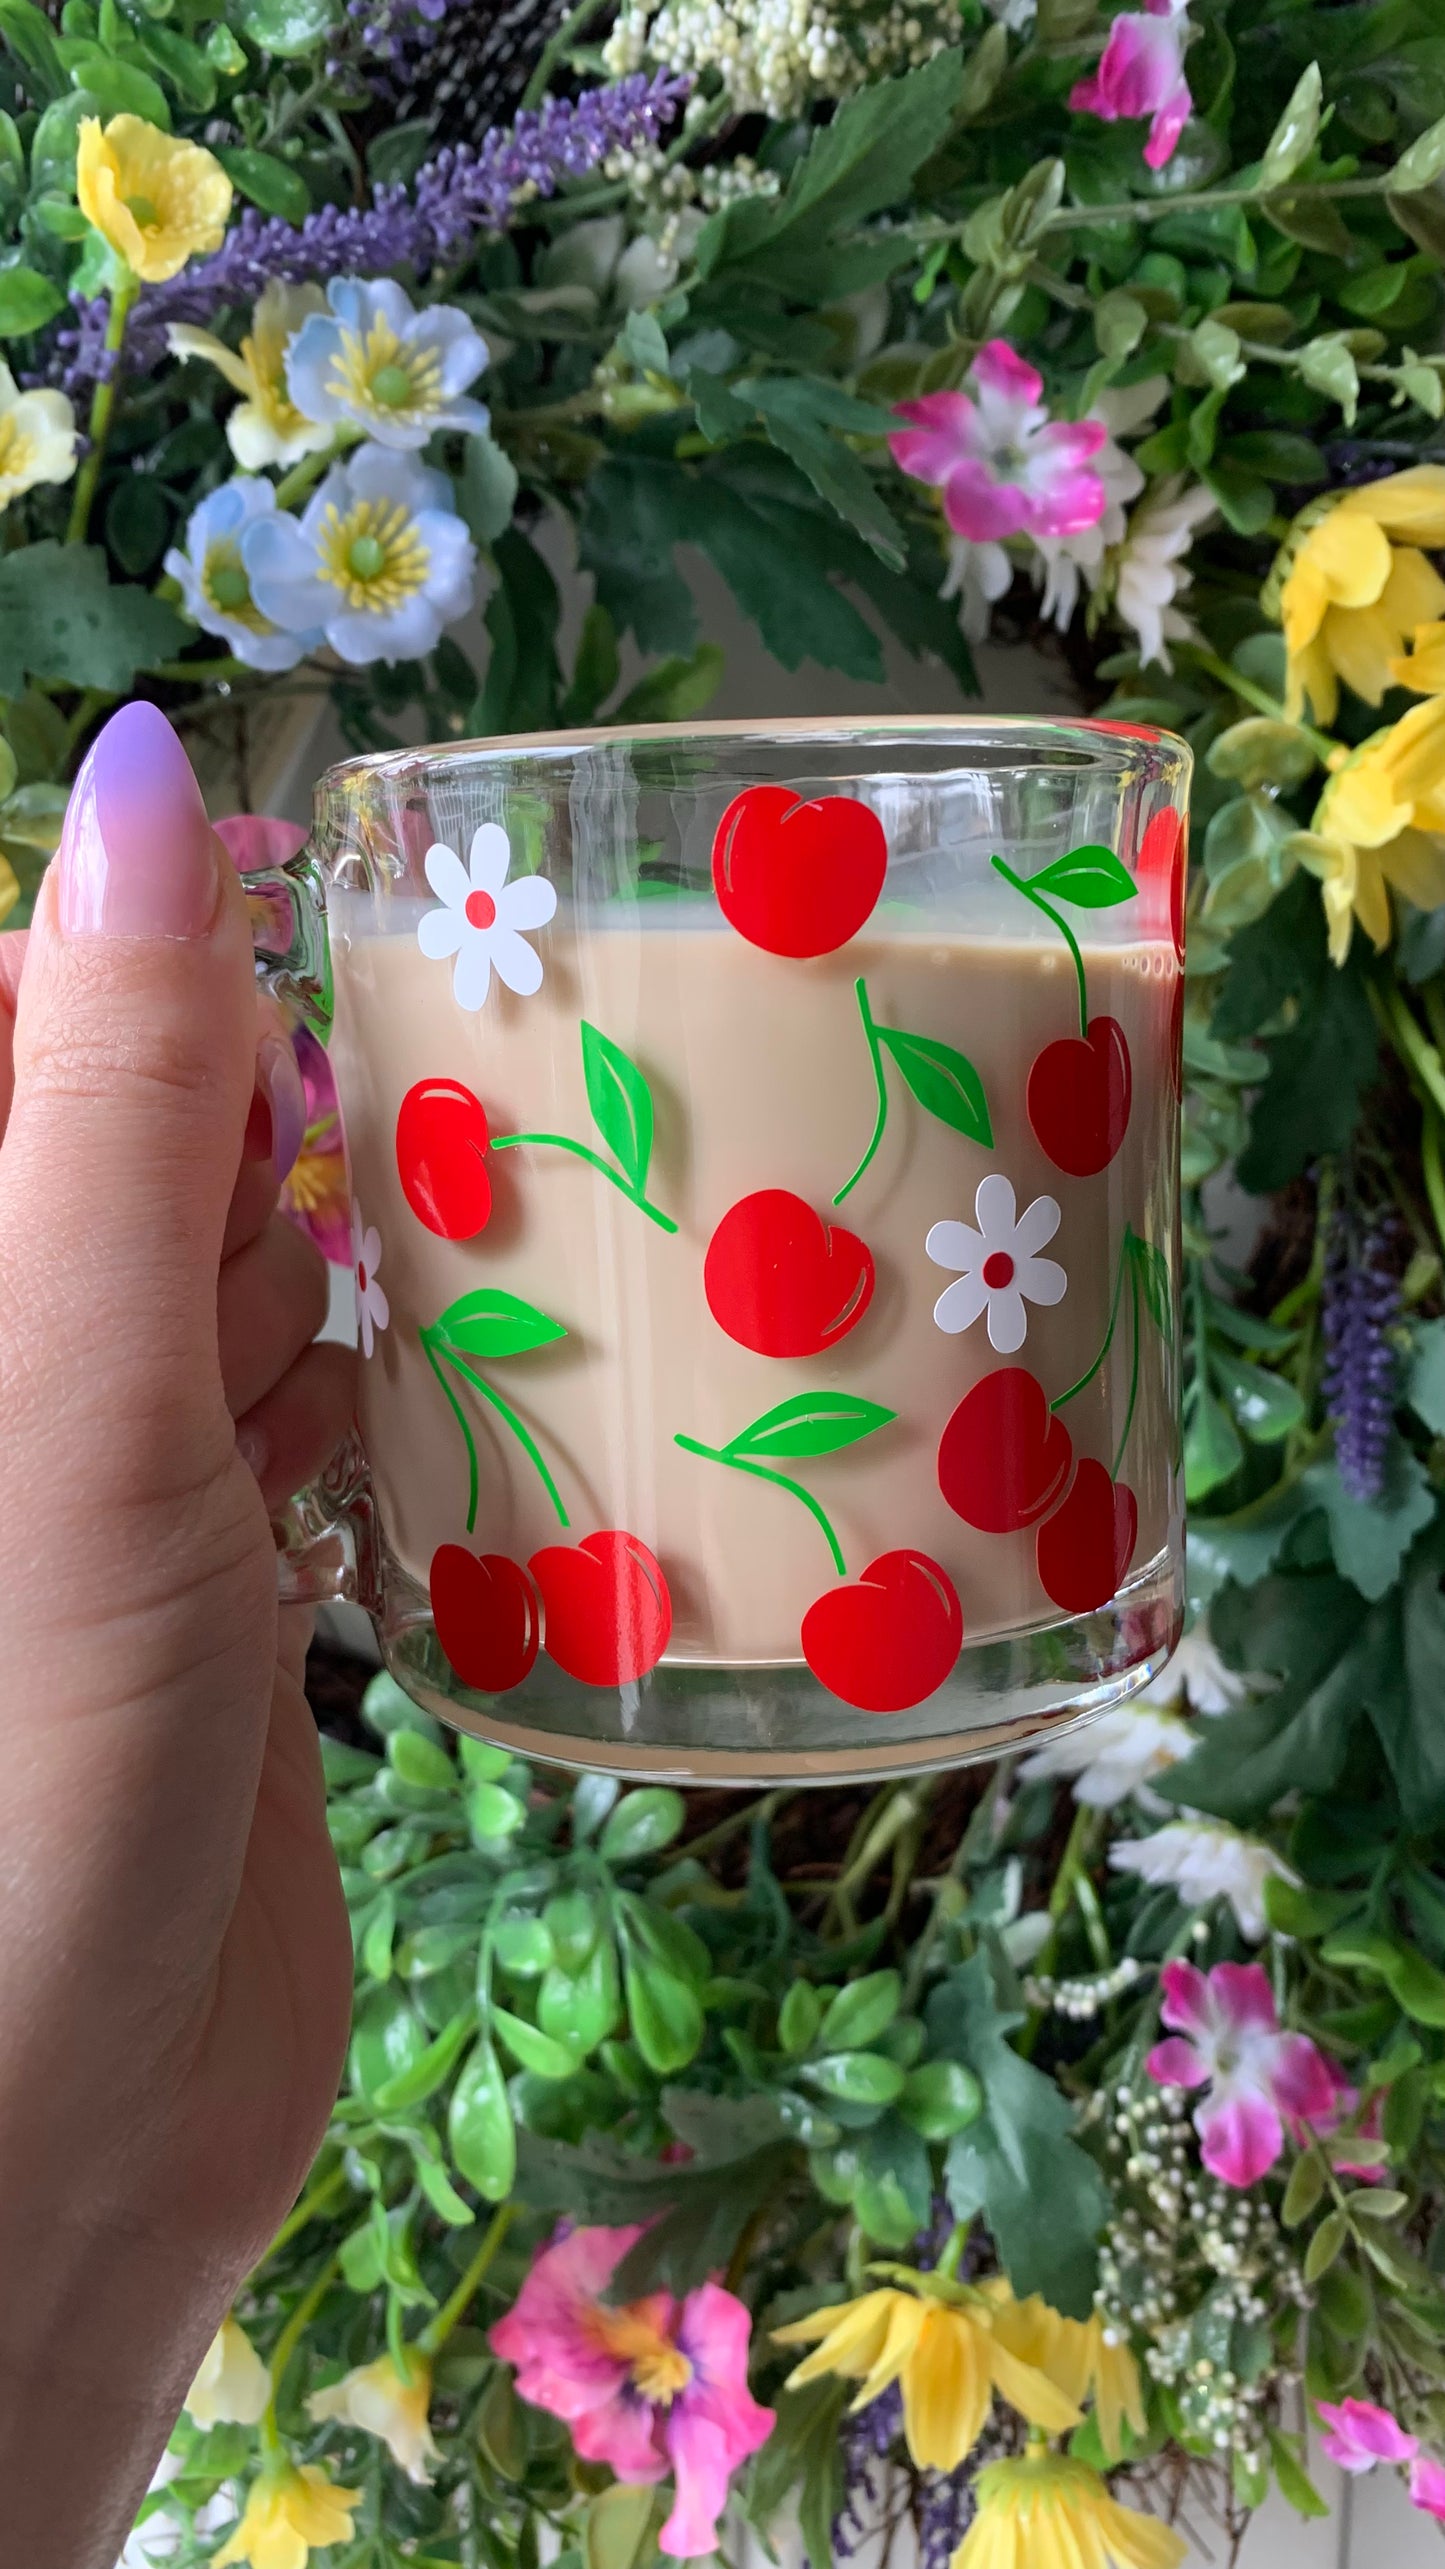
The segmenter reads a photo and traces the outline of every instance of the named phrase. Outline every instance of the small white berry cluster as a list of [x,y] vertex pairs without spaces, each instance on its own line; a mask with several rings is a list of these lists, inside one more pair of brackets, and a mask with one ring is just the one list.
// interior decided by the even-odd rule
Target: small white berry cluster
[[888,6],[849,7],[830,0],[625,0],[602,52],[608,77],[621,77],[650,64],[697,74],[716,70],[733,112],[784,118],[802,113],[814,100],[844,97],[873,80],[915,67],[961,38],[964,0],[891,0]]
[[1105,1973],[1056,1980],[1044,1975],[1025,1978],[1024,1991],[1029,2005],[1074,2021],[1087,2022],[1095,2018],[1115,2000],[1132,1989],[1150,1967],[1143,1964],[1126,1954]]

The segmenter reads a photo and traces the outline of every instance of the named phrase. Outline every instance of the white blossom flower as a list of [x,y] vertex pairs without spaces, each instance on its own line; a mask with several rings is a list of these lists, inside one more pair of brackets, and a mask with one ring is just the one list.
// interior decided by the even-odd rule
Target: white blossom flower
[[48,389],[20,392],[9,367],[0,361],[0,510],[38,484],[60,485],[71,479],[75,469],[76,426],[72,403],[60,392]]
[[214,2337],[182,2405],[196,2424],[206,2430],[220,2423],[257,2424],[267,2408],[271,2387],[269,2371],[235,2318],[228,2316]]
[[283,630],[256,605],[241,548],[248,529],[275,516],[275,490],[268,480],[239,474],[196,505],[187,523],[183,548],[172,547],[165,556],[164,569],[180,586],[185,610],[202,630],[225,640],[235,657],[251,667],[274,672],[289,669],[324,639],[319,623],[309,629]]
[[1187,1906],[1198,1907],[1220,1897],[1229,1901],[1242,1935],[1257,1943],[1266,1933],[1264,1890],[1271,1875],[1293,1882],[1297,1879],[1273,1849],[1221,1822],[1188,1813],[1142,1839],[1114,1844],[1109,1851],[1109,1861],[1117,1870],[1134,1873],[1150,1885],[1173,1887]]
[[447,475],[423,466],[415,457],[372,443],[329,471],[299,520],[281,510],[260,518],[245,530],[241,554],[256,605],[284,633],[321,633],[341,658],[354,665],[420,658],[433,648],[443,628],[467,613],[473,597],[475,550],[465,525],[455,511],[453,487]]
[[387,277],[371,281],[334,278],[326,291],[329,307],[305,320],[286,353],[289,395],[302,415],[335,428],[350,424],[384,447],[419,450],[439,428],[481,433],[490,421],[487,406],[464,397],[466,388],[487,365],[488,347],[465,311],[441,303],[416,311],[401,286]]
[[428,849],[424,869],[440,906],[425,912],[416,931],[420,948],[430,959],[456,958],[452,992],[458,1005],[469,1012],[480,1010],[488,996],[492,971],[514,995],[531,996],[541,987],[544,967],[523,933],[544,927],[556,913],[557,897],[553,884],[535,873],[508,883],[511,854],[506,832],[493,821],[480,826],[473,835],[466,868],[457,853],[442,842]]
[[1210,1635],[1207,1620],[1201,1617],[1182,1638],[1161,1674],[1142,1690],[1137,1703],[1173,1709],[1186,1702],[1196,1714],[1217,1715],[1233,1710],[1250,1691],[1247,1679],[1225,1665]]
[[1157,484],[1134,510],[1123,542],[1111,561],[1115,613],[1137,634],[1143,663],[1158,662],[1166,671],[1173,668],[1167,643],[1195,639],[1195,627],[1173,602],[1189,588],[1192,578],[1185,561],[1196,533],[1217,507],[1211,492],[1202,487],[1185,490],[1182,475]]
[[1103,1810],[1131,1798],[1155,1813],[1167,1807],[1149,1789],[1150,1781],[1187,1754],[1196,1741],[1189,1724],[1174,1713],[1142,1708],[1143,1696],[1109,1710],[1049,1741],[1024,1758],[1019,1772],[1024,1781],[1070,1778],[1076,1803]]
[[428,2413],[431,2385],[431,2363],[415,2346],[408,2349],[409,2379],[403,2380],[390,2352],[348,2372],[341,2380],[312,2395],[307,2401],[308,2413],[317,2422],[340,2421],[381,2439],[395,2462],[415,2484],[427,2485],[432,2477],[432,2466],[442,2459],[429,2428]]
[[931,1226],[925,1242],[926,1254],[935,1264],[957,1271],[957,1281],[945,1288],[934,1307],[936,1325],[949,1334],[962,1333],[986,1312],[989,1342],[998,1353],[1013,1353],[1023,1345],[1027,1332],[1026,1300],[1046,1307],[1059,1303],[1067,1287],[1066,1271],[1055,1261],[1035,1254],[1056,1234],[1061,1212],[1055,1199],[1041,1195],[1018,1214],[1014,1187],[1001,1173],[993,1172],[981,1179],[974,1199],[978,1230],[959,1221],[941,1221]]
[[1101,392],[1087,417],[1104,425],[1107,437],[1092,459],[1092,468],[1106,488],[1106,507],[1096,523],[1076,534],[1062,537],[1036,536],[1028,568],[1043,588],[1040,612],[1062,630],[1071,622],[1084,583],[1092,593],[1103,576],[1108,549],[1122,542],[1127,526],[1126,506],[1145,488],[1145,475],[1133,456],[1118,443],[1121,437],[1136,433],[1156,411],[1168,388],[1166,377],[1153,375],[1135,386]]
[[271,279],[253,307],[250,330],[242,338],[238,354],[212,332],[186,324],[169,324],[167,338],[171,353],[180,358],[197,357],[213,365],[243,397],[228,415],[224,428],[232,451],[243,470],[254,472],[271,465],[286,466],[331,444],[331,424],[306,417],[291,398],[286,375],[286,351],[306,318],[326,308],[320,287]]
[[955,534],[950,541],[948,563],[941,595],[960,598],[959,624],[967,641],[980,642],[987,638],[991,619],[991,606],[1006,594],[1013,579],[1013,563],[1004,544],[996,541],[977,543]]
[[352,1204],[352,1245],[359,1329],[364,1356],[369,1359],[374,1352],[375,1334],[386,1329],[390,1320],[389,1300],[376,1274],[382,1257],[382,1243],[376,1226],[364,1226],[359,1206]]

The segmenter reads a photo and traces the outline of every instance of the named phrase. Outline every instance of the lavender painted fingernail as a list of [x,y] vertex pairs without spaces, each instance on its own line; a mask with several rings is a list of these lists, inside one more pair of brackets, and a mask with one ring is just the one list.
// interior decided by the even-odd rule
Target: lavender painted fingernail
[[216,913],[219,883],[218,852],[198,786],[178,735],[157,707],[138,700],[119,709],[96,739],[78,774],[68,807],[57,862],[60,924],[65,935],[109,935],[155,939],[192,939],[206,933]]
[[270,1111],[270,1156],[276,1181],[281,1185],[295,1164],[304,1141],[307,1113],[306,1092],[291,1040],[270,1030],[260,1038],[257,1055],[257,1088]]

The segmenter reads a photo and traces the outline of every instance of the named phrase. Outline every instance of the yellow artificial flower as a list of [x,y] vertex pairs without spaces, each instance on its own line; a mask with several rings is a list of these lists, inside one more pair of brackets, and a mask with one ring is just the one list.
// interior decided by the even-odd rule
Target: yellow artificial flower
[[1390,674],[1394,682],[1417,693],[1432,695],[1445,693],[1445,622],[1436,621],[1422,625],[1415,630],[1412,651],[1391,661]]
[[387,2445],[393,2459],[414,2483],[427,2484],[432,2477],[430,2466],[441,2458],[430,2431],[428,2417],[432,2371],[430,2361],[419,2348],[408,2349],[409,2379],[403,2379],[390,2352],[349,2372],[338,2382],[312,2395],[307,2403],[309,2413],[316,2422],[341,2421],[379,2438]]
[[286,349],[308,315],[327,309],[324,293],[316,285],[294,285],[275,279],[268,282],[253,308],[250,330],[241,340],[239,355],[211,332],[188,325],[172,324],[166,333],[171,353],[182,358],[194,356],[213,364],[244,398],[226,418],[226,436],[237,462],[250,473],[271,465],[286,466],[332,443],[334,428],[307,420],[290,397],[285,368]]
[[958,2285],[934,2287],[932,2277],[919,2279],[919,2292],[882,2287],[850,2302],[821,2309],[774,2332],[777,2342],[790,2345],[822,2340],[789,2377],[790,2388],[832,2372],[862,2382],[853,2408],[865,2407],[896,2379],[901,2387],[906,2441],[917,2467],[954,2471],[979,2439],[997,2391],[1033,2425],[1056,2434],[1080,2423],[1080,2409],[1044,2371],[1013,2352],[996,2329],[997,2309],[983,2294]]
[[1138,2439],[1146,2436],[1147,2424],[1138,2367],[1123,2334],[1095,2311],[1086,2323],[1062,2315],[1036,2294],[1022,2302],[1005,2301],[994,2317],[995,2332],[1013,2354],[1047,2374],[1070,2399],[1080,2406],[1092,2391],[1100,2440],[1107,2459],[1117,2460],[1123,2452],[1122,2427],[1125,2421]]
[[1309,830],[1288,840],[1285,847],[1321,879],[1332,960],[1341,965],[1348,954],[1356,918],[1379,950],[1391,935],[1391,887],[1425,910],[1445,902],[1445,699],[1443,695],[1414,706],[1399,722],[1372,736],[1329,777]]
[[1060,2455],[1033,2453],[984,2466],[976,2481],[977,2513],[951,2564],[951,2569],[1179,2569],[1188,2548],[1178,2533],[1160,2520],[1125,2506],[1111,2494],[1104,2480],[1087,2465]]
[[1337,713],[1339,677],[1367,702],[1377,704],[1393,675],[1392,665],[1414,627],[1445,615],[1445,585],[1420,548],[1445,545],[1445,467],[1423,464],[1304,510],[1280,558],[1278,603],[1287,652],[1286,714],[1297,721],[1308,697],[1318,722],[1330,724]]
[[194,256],[220,247],[232,202],[232,184],[218,160],[202,147],[167,134],[144,119],[123,112],[101,127],[98,118],[83,118],[79,124],[76,187],[81,212],[139,279],[154,283],[171,279]]
[[270,2398],[270,2372],[235,2319],[229,2316],[221,2325],[182,2404],[195,2423],[206,2430],[220,2423],[258,2424]]
[[282,2464],[266,2471],[251,2485],[241,2521],[213,2559],[213,2569],[229,2569],[229,2564],[248,2563],[251,2569],[305,2569],[311,2551],[350,2539],[353,2530],[351,2518],[364,2493],[333,2484],[319,2466]]
[[76,427],[72,404],[62,393],[52,390],[19,391],[9,367],[0,361],[0,511],[37,484],[64,484],[75,472]]

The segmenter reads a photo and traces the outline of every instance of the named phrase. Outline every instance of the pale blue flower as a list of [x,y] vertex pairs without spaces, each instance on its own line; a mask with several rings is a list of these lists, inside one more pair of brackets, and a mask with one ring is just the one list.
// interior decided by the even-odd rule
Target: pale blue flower
[[453,489],[446,476],[373,442],[330,470],[299,520],[280,512],[258,517],[244,538],[243,556],[256,604],[284,631],[300,634],[319,628],[339,657],[353,664],[417,658],[432,650],[443,628],[466,614],[473,599],[475,552],[465,526],[452,505]]
[[310,316],[290,343],[285,364],[291,400],[306,419],[338,427],[359,426],[380,444],[393,448],[421,448],[436,429],[485,430],[490,416],[485,405],[465,397],[465,389],[487,364],[487,345],[462,309],[441,304],[416,312],[401,287],[387,278],[369,282],[343,277],[328,286],[329,311]]
[[242,551],[247,532],[276,519],[275,489],[267,480],[240,474],[199,503],[188,520],[183,549],[171,548],[165,556],[164,569],[181,587],[185,610],[202,630],[226,641],[235,657],[251,667],[273,672],[289,669],[323,640],[319,616],[282,627],[256,603]]

